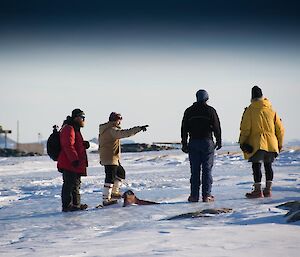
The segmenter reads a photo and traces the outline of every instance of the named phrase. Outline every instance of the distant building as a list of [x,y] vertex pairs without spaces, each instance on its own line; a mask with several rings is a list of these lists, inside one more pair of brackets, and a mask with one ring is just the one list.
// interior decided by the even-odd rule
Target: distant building
[[17,144],[17,150],[22,151],[26,153],[35,153],[41,155],[45,154],[44,153],[44,145],[41,143],[28,143],[20,144],[21,143]]

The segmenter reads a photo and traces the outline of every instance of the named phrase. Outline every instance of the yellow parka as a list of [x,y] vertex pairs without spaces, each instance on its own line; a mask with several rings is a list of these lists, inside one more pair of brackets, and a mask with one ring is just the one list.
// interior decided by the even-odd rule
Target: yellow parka
[[252,156],[259,150],[264,150],[268,152],[274,152],[279,153],[279,149],[281,149],[283,145],[284,130],[283,125],[280,118],[272,108],[271,102],[266,98],[253,101],[248,108],[246,108],[241,121],[239,142],[240,144],[247,143],[253,147],[253,151],[251,154],[245,153],[244,154],[245,159],[248,159]]
[[129,129],[121,129],[114,121],[110,121],[106,123],[99,125],[99,139],[98,137],[99,145],[100,165],[119,165],[120,156],[121,152],[120,139],[129,137],[134,135],[142,130],[141,127],[137,126]]

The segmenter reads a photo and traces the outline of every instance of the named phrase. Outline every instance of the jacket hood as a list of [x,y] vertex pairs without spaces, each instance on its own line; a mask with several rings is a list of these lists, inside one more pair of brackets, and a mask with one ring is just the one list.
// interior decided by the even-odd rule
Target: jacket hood
[[109,122],[102,124],[99,125],[99,135],[102,135],[106,130],[110,128],[115,127],[119,128],[114,121],[109,121]]
[[263,98],[263,99],[255,101],[252,102],[250,106],[250,107],[255,108],[259,108],[257,109],[264,108],[271,108],[272,106],[271,102],[266,98]]
[[75,123],[72,117],[68,116],[67,116],[65,120],[63,122],[62,127],[65,125],[69,125],[73,127],[75,131],[80,131],[80,127],[79,124]]

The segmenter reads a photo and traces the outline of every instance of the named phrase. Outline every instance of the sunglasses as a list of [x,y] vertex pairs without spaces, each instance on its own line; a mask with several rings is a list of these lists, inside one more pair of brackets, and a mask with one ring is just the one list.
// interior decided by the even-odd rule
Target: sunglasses
[[85,116],[78,116],[84,121],[85,121]]

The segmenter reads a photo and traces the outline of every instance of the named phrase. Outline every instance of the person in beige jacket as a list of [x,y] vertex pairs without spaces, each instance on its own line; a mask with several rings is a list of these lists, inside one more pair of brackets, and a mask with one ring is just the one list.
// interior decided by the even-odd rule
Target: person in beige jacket
[[103,192],[103,206],[105,206],[117,203],[117,199],[121,198],[120,188],[125,177],[125,171],[120,163],[121,147],[120,143],[120,139],[129,137],[134,135],[141,131],[146,131],[148,126],[148,125],[141,126],[137,126],[129,129],[121,129],[120,124],[121,126],[122,117],[120,113],[112,112],[109,117],[109,122],[99,125],[99,144],[100,164],[105,167],[105,180]]
[[[273,174],[272,163],[279,153],[283,145],[284,129],[281,120],[278,115],[273,109],[271,103],[268,99],[263,97],[262,90],[257,86],[252,87],[252,97],[250,106],[246,108],[241,121],[239,142],[242,150],[243,150],[245,159],[252,163],[254,182],[254,190],[246,195],[247,198],[252,198],[271,197],[271,189],[273,178]],[[262,163],[264,164],[266,179],[266,187],[262,192],[261,185],[262,174],[261,169]]]

